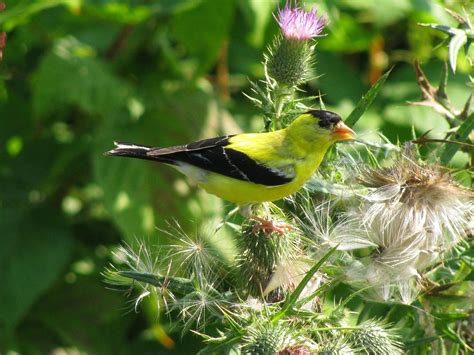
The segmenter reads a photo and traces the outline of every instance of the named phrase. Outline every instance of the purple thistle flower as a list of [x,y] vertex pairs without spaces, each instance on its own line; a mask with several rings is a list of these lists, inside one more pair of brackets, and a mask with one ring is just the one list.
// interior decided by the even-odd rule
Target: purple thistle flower
[[292,39],[300,41],[308,40],[319,36],[322,31],[327,24],[327,20],[324,16],[318,17],[317,14],[317,9],[313,8],[311,11],[307,12],[302,8],[297,7],[291,8],[289,2],[287,2],[284,8],[278,10],[278,17],[275,17],[286,39]]

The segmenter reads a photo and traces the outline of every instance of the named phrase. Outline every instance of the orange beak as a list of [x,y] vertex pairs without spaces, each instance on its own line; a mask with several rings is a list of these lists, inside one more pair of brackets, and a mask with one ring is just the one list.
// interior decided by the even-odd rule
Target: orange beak
[[355,132],[341,121],[335,127],[332,131],[332,134],[335,139],[340,140],[345,140],[354,139],[356,134]]

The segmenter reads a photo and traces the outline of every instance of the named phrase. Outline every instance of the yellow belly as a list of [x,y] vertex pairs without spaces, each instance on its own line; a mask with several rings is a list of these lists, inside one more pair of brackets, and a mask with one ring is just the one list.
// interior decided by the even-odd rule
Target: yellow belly
[[298,191],[303,185],[313,174],[320,164],[326,150],[317,151],[312,154],[308,155],[302,159],[294,159],[295,177],[290,183],[274,186],[269,186],[252,183],[242,180],[236,179],[212,172],[208,171],[186,164],[174,167],[193,180],[202,188],[208,192],[228,201],[238,204],[257,203],[279,200]]
[[253,184],[243,181],[223,176],[218,174],[210,173],[206,182],[197,183],[199,186],[208,192],[228,201],[238,204],[251,203],[279,200],[297,191],[303,184],[296,184],[293,182],[287,184],[271,187],[261,185]]
[[314,164],[311,168],[296,175],[299,176],[289,183],[271,187],[259,184],[255,184],[214,173],[208,173],[204,181],[199,181],[198,185],[208,192],[228,201],[238,204],[256,203],[279,200],[294,193],[299,190],[308,179],[309,179],[316,169],[318,164]]

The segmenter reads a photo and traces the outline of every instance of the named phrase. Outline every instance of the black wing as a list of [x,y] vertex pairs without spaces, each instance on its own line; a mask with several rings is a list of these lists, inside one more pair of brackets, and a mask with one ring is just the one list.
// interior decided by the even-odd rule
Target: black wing
[[[229,139],[233,136],[224,136],[198,141],[185,145],[167,148],[157,148],[149,150],[146,155],[153,160],[156,160],[172,164],[186,163],[210,171],[226,176],[240,180],[247,181],[268,186],[275,186],[285,184],[291,182],[294,177],[294,170],[292,166],[288,166],[283,169],[273,169],[261,164],[242,152],[226,147],[229,143]],[[286,175],[283,170],[287,172]]]
[[222,136],[198,141],[183,145],[164,148],[155,148],[149,151],[148,155],[152,157],[155,156],[160,156],[167,155],[175,153],[184,152],[188,152],[206,149],[221,146],[227,146],[229,143],[229,139],[235,135],[225,135],[227,136]]

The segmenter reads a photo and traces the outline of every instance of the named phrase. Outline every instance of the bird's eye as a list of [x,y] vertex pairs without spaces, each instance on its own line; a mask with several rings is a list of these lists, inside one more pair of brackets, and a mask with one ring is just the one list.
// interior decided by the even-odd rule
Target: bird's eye
[[324,110],[312,110],[307,113],[311,114],[314,117],[318,119],[318,126],[322,128],[324,128],[330,130],[336,125],[340,122],[342,121],[341,117],[337,114],[333,112]]

